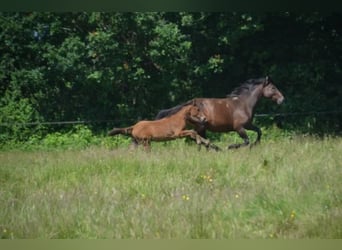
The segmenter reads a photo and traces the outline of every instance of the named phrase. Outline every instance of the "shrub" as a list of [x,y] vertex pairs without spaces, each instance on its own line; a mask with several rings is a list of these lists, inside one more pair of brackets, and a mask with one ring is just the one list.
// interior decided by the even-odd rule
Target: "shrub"
[[0,101],[0,119],[1,127],[0,140],[0,144],[8,143],[12,141],[17,142],[27,140],[33,133],[37,133],[41,128],[38,126],[28,126],[26,123],[39,120],[39,116],[36,110],[33,108],[28,99],[24,98],[17,98],[13,96],[7,95]]

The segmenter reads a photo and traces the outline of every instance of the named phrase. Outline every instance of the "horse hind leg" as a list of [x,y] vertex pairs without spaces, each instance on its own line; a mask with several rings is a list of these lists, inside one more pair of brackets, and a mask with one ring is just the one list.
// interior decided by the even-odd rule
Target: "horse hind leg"
[[235,149],[245,146],[249,145],[250,141],[249,143],[249,138],[244,128],[243,127],[238,130],[237,131],[237,132],[239,135],[244,141],[243,143],[239,144],[233,144],[228,146],[228,149]]
[[262,133],[260,129],[261,128],[259,128],[252,124],[247,125],[249,126],[245,126],[246,129],[251,130],[257,133],[257,138],[255,142],[250,145],[250,147],[252,147],[260,143],[260,141]]

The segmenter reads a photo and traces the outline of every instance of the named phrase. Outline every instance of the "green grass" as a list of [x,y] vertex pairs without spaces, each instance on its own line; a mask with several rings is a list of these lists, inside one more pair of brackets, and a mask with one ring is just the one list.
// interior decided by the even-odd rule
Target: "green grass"
[[[0,238],[129,238],[133,239],[168,238],[212,238],[216,239],[261,238],[342,238],[342,187],[341,183],[342,147],[342,138],[322,138],[297,136],[273,140],[265,138],[262,144],[252,149],[246,148],[231,151],[213,152],[204,150],[198,151],[196,145],[190,145],[180,140],[168,143],[154,143],[150,153],[139,150],[131,151],[126,144],[115,148],[104,145],[89,146],[82,149],[66,150],[9,150],[0,152]],[[219,146],[225,146],[227,142],[220,141]]]

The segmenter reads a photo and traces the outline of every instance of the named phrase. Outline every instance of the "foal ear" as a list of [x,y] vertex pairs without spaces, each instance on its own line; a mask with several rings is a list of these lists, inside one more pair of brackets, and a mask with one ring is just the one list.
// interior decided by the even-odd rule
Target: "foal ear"
[[196,99],[192,99],[191,101],[191,105],[196,106],[194,107],[199,107],[200,103],[200,101],[199,103]]

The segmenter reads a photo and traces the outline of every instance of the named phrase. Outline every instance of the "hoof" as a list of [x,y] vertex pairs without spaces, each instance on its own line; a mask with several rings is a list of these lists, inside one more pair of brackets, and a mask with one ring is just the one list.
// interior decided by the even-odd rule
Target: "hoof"
[[215,150],[216,152],[221,151],[222,151],[221,148],[220,148],[217,146],[213,144],[211,144],[208,146],[208,150],[209,148]]
[[230,145],[226,148],[229,150],[236,149],[240,147],[240,145]]

